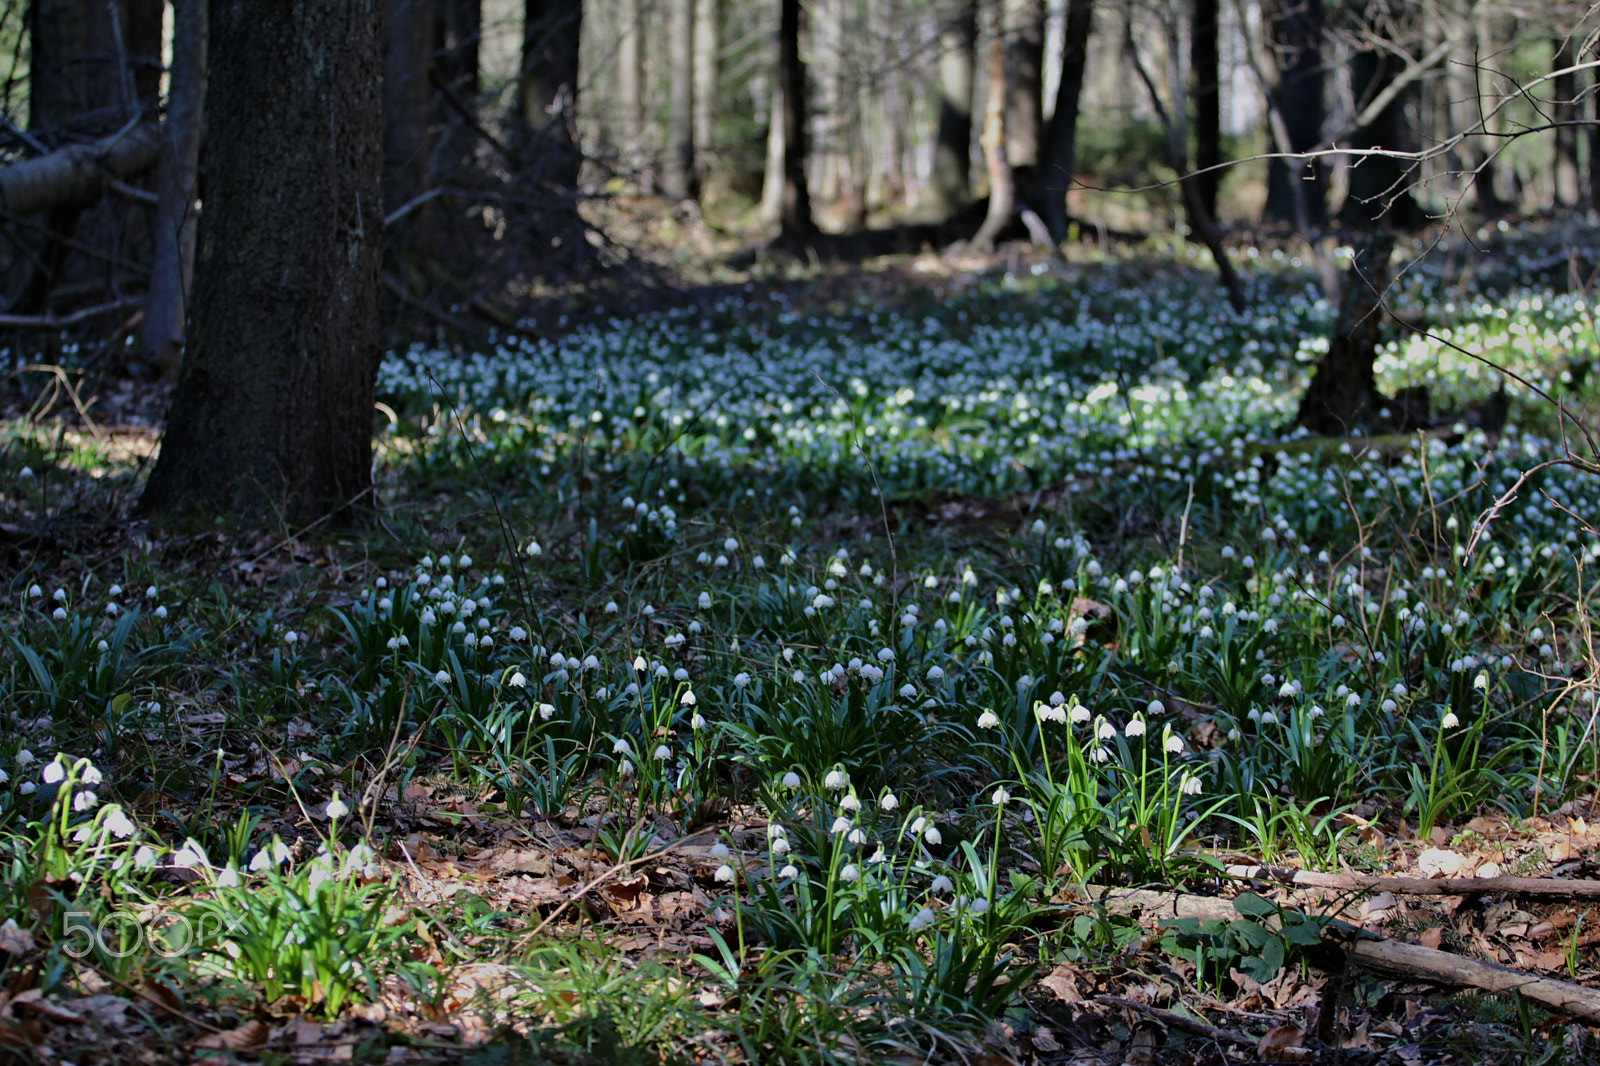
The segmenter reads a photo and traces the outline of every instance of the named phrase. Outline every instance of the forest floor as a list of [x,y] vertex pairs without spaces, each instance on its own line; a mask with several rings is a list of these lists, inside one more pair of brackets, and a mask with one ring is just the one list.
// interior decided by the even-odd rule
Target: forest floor
[[[1280,254],[1242,255],[1253,311],[1235,317],[1204,268],[1184,258],[970,264],[921,255],[703,298],[468,352],[410,346],[379,374],[378,507],[361,530],[157,530],[131,516],[160,420],[160,390],[78,372],[19,374],[25,402],[0,425],[0,545],[6,594],[0,675],[0,1056],[35,1062],[910,1063],[1585,1063],[1600,1060],[1600,745],[1590,572],[1600,555],[1600,491],[1585,433],[1600,342],[1575,263],[1594,269],[1600,239],[1486,249],[1469,274],[1431,259],[1405,275],[1390,306],[1423,334],[1395,332],[1377,367],[1384,392],[1426,383],[1439,425],[1411,438],[1312,440],[1285,430],[1335,315],[1300,265]],[[1471,413],[1504,384],[1512,416],[1502,433],[1474,427]]]

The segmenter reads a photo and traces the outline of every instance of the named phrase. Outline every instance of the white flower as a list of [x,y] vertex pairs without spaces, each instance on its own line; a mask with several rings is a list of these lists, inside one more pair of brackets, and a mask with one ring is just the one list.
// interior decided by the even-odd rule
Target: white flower
[[726,552],[731,553],[737,551],[739,547],[739,543],[737,539],[730,537],[724,541],[723,547]]
[[908,921],[908,929],[914,933],[934,923],[935,919],[934,912],[928,908],[923,908]]
[[771,849],[774,855],[779,856],[787,855],[791,851],[791,846],[787,838],[781,836],[772,840],[771,845]]
[[448,671],[441,669],[435,674],[433,679],[435,683],[441,686],[448,686],[451,680],[451,676]]
[[836,817],[830,828],[830,832],[833,836],[848,832],[852,826],[849,819],[841,815]]
[[100,784],[103,780],[103,776],[100,770],[91,764],[86,766],[81,777],[82,782],[87,785],[95,785]]
[[986,898],[980,897],[971,901],[969,908],[970,912],[975,915],[980,915],[989,911],[989,904]]
[[346,816],[349,812],[349,808],[340,797],[336,790],[326,807],[326,813],[329,819],[338,819]]
[[1453,711],[1449,711],[1441,718],[1441,727],[1445,729],[1453,729],[1460,725],[1459,718]]
[[614,743],[612,748],[613,754],[625,754],[629,752],[630,748],[629,741],[624,737],[619,737]]
[[850,844],[858,846],[866,844],[867,838],[866,833],[861,828],[854,828],[847,835],[847,840]]
[[853,864],[846,864],[839,872],[839,876],[841,880],[847,883],[853,883],[859,881],[860,877],[860,873],[858,867]]
[[778,873],[778,878],[782,880],[791,880],[799,877],[799,871],[795,865],[791,864],[786,864]]
[[861,803],[854,793],[850,793],[841,798],[840,803],[841,809],[851,812],[859,811],[861,807]]
[[293,630],[287,630],[283,637],[284,643],[291,646],[297,643],[299,639],[299,635]]
[[795,771],[790,771],[785,773],[781,781],[782,787],[791,790],[799,789],[802,785],[802,781],[799,775]]
[[34,754],[29,749],[19,749],[16,754],[15,759],[17,767],[24,767],[30,765],[36,761]]
[[731,850],[725,842],[719,841],[711,846],[708,853],[715,858],[723,858],[731,855]]
[[706,719],[698,711],[692,715],[690,722],[691,729],[695,731],[702,731],[706,726]]
[[29,598],[39,598],[43,596],[43,589],[37,584],[31,584],[28,590],[28,594]]
[[231,865],[220,872],[217,876],[215,882],[215,887],[220,888],[234,888],[239,886],[239,877],[237,872]]
[[1110,757],[1108,749],[1102,746],[1098,746],[1090,752],[1091,760],[1097,763],[1104,763],[1108,761]]
[[1473,683],[1474,689],[1487,692],[1489,686],[1489,678],[1486,672],[1479,672],[1475,677]]
[[732,884],[735,880],[735,873],[731,865],[727,864],[721,864],[714,873],[714,881],[718,883],[725,883]]
[[679,697],[679,704],[682,706],[693,706],[697,704],[697,699],[691,689],[686,691]]
[[1100,740],[1108,740],[1113,738],[1117,735],[1117,731],[1114,725],[1110,721],[1102,720],[1097,730],[1097,735]]
[[63,621],[67,619],[68,613],[64,607],[57,606],[52,613],[52,618],[57,621]]
[[1081,724],[1090,720],[1091,714],[1088,708],[1081,704],[1075,704],[1072,708],[1070,714],[1070,719],[1073,724]]
[[669,759],[672,753],[670,747],[664,744],[656,746],[652,756],[659,761],[663,761]]
[[76,793],[73,798],[73,810],[77,812],[85,812],[94,808],[98,803],[98,798],[96,792],[85,790]]
[[885,811],[892,811],[898,807],[898,797],[892,792],[886,792],[879,801],[881,809]]
[[949,893],[953,891],[953,882],[948,876],[941,874],[934,879],[930,886],[930,892],[936,895]]
[[37,791],[37,785],[31,781],[25,781],[20,784],[18,788],[19,793],[23,795],[31,795]]
[[936,826],[930,825],[923,831],[923,838],[929,845],[937,845],[942,843],[942,835]]
[[520,642],[526,639],[528,633],[521,626],[513,626],[509,633],[510,639],[515,642]]
[[1180,776],[1180,792],[1184,795],[1194,795],[1199,794],[1202,790],[1202,783],[1199,777],[1191,774],[1186,773]]
[[173,857],[173,864],[180,868],[192,868],[210,865],[203,848],[191,838],[184,845]]
[[104,819],[104,825],[114,836],[120,839],[125,839],[133,835],[136,831],[136,827],[119,806],[112,806],[107,809]]
[[108,596],[115,597],[121,595],[123,592],[123,587],[119,584],[113,584],[108,590]]
[[710,608],[712,604],[712,600],[709,592],[702,591],[699,595],[697,603],[700,609],[705,610]]
[[155,865],[156,855],[153,849],[148,845],[141,845],[134,854],[134,863],[137,868],[147,869]]
[[1146,725],[1142,717],[1137,715],[1130,720],[1125,728],[1126,735],[1130,738],[1141,736],[1146,732]]
[[541,719],[548,721],[554,714],[556,709],[553,704],[545,703],[540,703],[538,707],[538,712]]
[[1184,750],[1185,744],[1181,737],[1176,732],[1169,732],[1164,739],[1164,748],[1169,753],[1175,754],[1180,753]]
[[41,775],[42,781],[46,784],[55,784],[63,780],[65,773],[63,766],[59,761],[52,761],[44,767]]
[[981,729],[991,729],[998,728],[1001,724],[998,716],[991,710],[985,710],[980,715],[977,721],[977,727]]
[[848,774],[844,770],[835,769],[828,772],[824,780],[824,788],[830,790],[841,790],[847,787],[849,780]]
[[527,683],[527,679],[521,670],[514,671],[508,682],[509,685],[514,688],[524,688]]
[[997,787],[991,795],[991,800],[995,806],[1003,806],[1012,798],[1010,793],[1003,787]]

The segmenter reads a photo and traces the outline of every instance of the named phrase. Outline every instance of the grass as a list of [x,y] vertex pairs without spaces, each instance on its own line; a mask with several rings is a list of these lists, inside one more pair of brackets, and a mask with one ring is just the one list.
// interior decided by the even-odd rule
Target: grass
[[[849,1062],[1015,1055],[1019,1033],[1117,1042],[1129,1031],[1103,1009],[1064,1025],[1040,980],[1063,969],[1114,990],[1176,966],[1168,998],[1241,995],[1250,980],[1321,985],[1305,930],[1240,896],[1240,920],[1156,931],[1069,902],[1078,883],[1209,887],[1237,856],[1313,869],[1402,871],[1433,840],[1508,866],[1528,863],[1556,809],[1591,798],[1600,761],[1588,634],[1596,478],[1569,465],[1539,469],[1487,524],[1480,519],[1525,470],[1560,453],[1546,400],[1512,383],[1513,423],[1497,441],[1472,428],[1395,447],[1300,447],[1282,434],[1333,316],[1295,265],[1260,256],[1250,274],[1253,313],[1235,319],[1206,279],[1179,265],[994,279],[946,301],[803,311],[752,296],[465,355],[414,346],[384,363],[378,459],[384,522],[363,533],[240,541],[208,534],[128,536],[73,551],[30,548],[9,586],[0,747],[0,852],[10,871],[0,905],[17,932],[0,977],[59,999],[158,983],[184,992],[176,1020],[197,1034],[287,1015],[368,1027],[372,1048],[421,1040],[427,1019],[531,1061]],[[1588,403],[1595,342],[1587,297],[1560,289],[1559,259],[1526,253],[1463,289],[1441,271],[1414,270],[1394,306],[1440,338],[1395,337],[1378,367],[1384,389],[1428,383],[1436,409],[1469,413],[1502,383],[1470,356],[1476,350],[1575,404]],[[69,528],[137,488],[136,468],[31,421],[9,425],[0,444],[4,517]],[[1495,1025],[1497,1046],[1524,1047],[1556,1022],[1457,1016],[1454,1025]],[[1397,1013],[1391,988],[1358,1005],[1373,1022]],[[1569,973],[1591,974],[1586,948],[1573,947]]]

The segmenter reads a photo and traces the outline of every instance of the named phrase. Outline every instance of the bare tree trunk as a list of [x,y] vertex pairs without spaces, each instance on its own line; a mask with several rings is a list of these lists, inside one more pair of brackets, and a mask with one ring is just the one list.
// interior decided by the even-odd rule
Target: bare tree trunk
[[212,7],[210,99],[207,134],[211,144],[191,335],[160,453],[140,506],[157,516],[236,515],[253,524],[290,526],[350,513],[371,493],[373,387],[380,357],[378,306],[383,224],[383,0],[244,0]]
[[695,16],[693,72],[693,121],[694,163],[696,171],[696,185],[702,189],[712,163],[716,146],[715,124],[718,117],[719,61],[721,46],[721,0],[696,0]]
[[619,6],[620,34],[618,45],[616,77],[623,165],[630,169],[636,169],[642,165],[644,123],[642,63],[643,13],[640,0],[622,0]]
[[[431,151],[428,116],[431,94],[427,75],[432,62],[433,0],[386,0],[383,92],[384,112],[384,153],[383,184],[385,213],[393,212],[422,194],[428,186]],[[432,213],[428,205],[408,215],[392,235],[395,250],[424,251],[430,250]]]
[[113,134],[92,143],[74,145],[0,169],[0,209],[17,215],[62,210],[75,212],[99,200],[104,193],[107,177],[127,179],[147,171],[157,163],[161,152],[161,132],[154,123],[145,123],[124,133]]
[[1194,100],[1195,191],[1209,218],[1216,219],[1218,190],[1222,174],[1218,168],[1222,162],[1221,135],[1219,36],[1219,0],[1191,0],[1190,59],[1190,75]]
[[1392,276],[1390,262],[1395,243],[1393,232],[1381,228],[1369,235],[1358,249],[1345,284],[1340,314],[1331,336],[1329,350],[1318,366],[1297,411],[1296,424],[1322,435],[1348,435],[1370,427],[1382,401],[1375,384],[1374,365],[1384,316],[1382,306]]
[[1593,89],[1590,100],[1590,116],[1592,121],[1587,130],[1588,142],[1588,206],[1590,211],[1600,212],[1600,69],[1596,69],[1593,73],[1592,85]]
[[154,227],[154,249],[143,324],[143,344],[147,357],[171,380],[177,376],[185,333],[187,301],[192,287],[197,221],[195,209],[207,70],[208,0],[174,0],[172,63],[163,149],[157,171],[158,202]]
[[[1319,146],[1325,115],[1323,49],[1324,24],[1321,0],[1272,0],[1264,5],[1274,51],[1279,58],[1273,94],[1274,109],[1281,115],[1288,141],[1287,151],[1306,152]],[[1326,220],[1326,171],[1322,165],[1310,160],[1297,165],[1278,157],[1268,164],[1266,217],[1282,221],[1294,221],[1303,212],[1313,226],[1322,226]]]
[[[1557,209],[1572,209],[1580,203],[1577,120],[1579,103],[1576,72],[1554,74],[1552,88],[1554,98],[1552,116],[1557,124],[1554,134],[1554,201]],[[1576,59],[1571,37],[1554,41],[1553,67],[1558,72],[1571,67]]]
[[1004,122],[1006,133],[1006,156],[1011,166],[1019,171],[1031,171],[1038,163],[1042,137],[1043,70],[1045,25],[1047,13],[1045,0],[1004,0],[1004,31],[1006,38],[1007,89]]
[[481,89],[482,0],[435,0],[434,38],[435,66],[439,79],[464,100],[475,101]]
[[520,165],[545,187],[566,195],[577,187],[582,161],[576,126],[583,5],[562,0],[525,0],[523,50],[519,89]]
[[941,29],[940,77],[937,134],[928,199],[931,214],[936,221],[947,221],[965,206],[971,198],[970,169],[973,89],[977,27],[977,0],[963,0],[960,7]]
[[1065,23],[1065,37],[1055,104],[1047,130],[1045,150],[1041,163],[1040,184],[1040,213],[1053,241],[1059,243],[1066,239],[1068,231],[1066,193],[1072,184],[1075,165],[1077,124],[1090,36],[1093,26],[1094,0],[1068,0]]
[[[1340,216],[1346,224],[1365,230],[1381,225],[1404,231],[1419,228],[1426,220],[1411,191],[1416,168],[1391,156],[1379,154],[1355,158],[1349,170],[1349,188]],[[1406,57],[1374,47],[1356,50],[1350,61],[1350,78],[1357,113],[1384,93],[1406,66]],[[1396,96],[1370,122],[1354,131],[1348,142],[1351,148],[1405,150],[1414,142],[1404,111],[1412,95],[1409,89]],[[1398,8],[1390,11],[1380,0],[1360,0],[1353,13],[1367,29],[1395,40],[1404,36],[1405,21],[1413,14]]]
[[762,199],[760,209],[761,220],[769,224],[777,224],[782,220],[785,191],[785,108],[783,100],[783,78],[775,77],[772,84]]
[[987,95],[984,125],[981,140],[990,187],[986,218],[971,243],[974,247],[985,252],[992,251],[997,238],[1011,217],[1015,206],[1015,192],[1012,169],[1007,152],[1007,109],[1006,44],[1002,33],[1003,21],[1002,0],[992,0],[995,32],[990,42],[987,59]]
[[694,183],[694,16],[695,0],[669,0],[668,65],[669,92],[666,148],[661,173],[661,187],[665,195],[674,200],[686,200],[695,196]]
[[806,73],[800,50],[801,0],[780,0],[779,69],[782,87],[783,159],[784,185],[780,223],[780,240],[796,247],[810,242],[816,234],[806,173],[807,136],[806,125]]

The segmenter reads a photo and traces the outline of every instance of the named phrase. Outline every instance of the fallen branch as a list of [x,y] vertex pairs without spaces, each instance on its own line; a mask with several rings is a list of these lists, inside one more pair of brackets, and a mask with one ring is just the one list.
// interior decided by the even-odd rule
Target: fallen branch
[[1138,1011],[1168,1026],[1221,1043],[1229,1043],[1240,1046],[1255,1047],[1259,1041],[1244,1034],[1219,1028],[1194,1018],[1150,1005],[1109,995],[1095,996],[1096,1001]]
[[73,207],[86,207],[102,197],[109,180],[132,177],[156,164],[160,156],[161,140],[159,126],[143,122],[91,143],[74,145],[34,158],[0,168],[0,208],[19,214]]
[[1578,880],[1513,876],[1436,878],[1389,877],[1349,874],[1331,874],[1259,865],[1237,865],[1226,868],[1227,876],[1244,879],[1271,881],[1296,887],[1319,888],[1341,891],[1386,891],[1401,895],[1478,895],[1487,894],[1566,899],[1600,899],[1600,880]]
[[[1350,962],[1403,978],[1499,993],[1516,993],[1565,1014],[1592,1023],[1600,1023],[1600,992],[1576,984],[1522,972],[1500,964],[1477,960],[1426,947],[1388,939],[1338,920],[1330,920],[1322,931],[1325,942],[1347,942]],[[1241,918],[1230,900],[1169,891],[1136,890],[1092,885],[1086,887],[1086,895],[1111,913],[1208,920],[1233,921]]]
[[82,309],[64,316],[49,314],[36,316],[26,315],[0,314],[0,328],[55,330],[71,326],[98,315],[139,306],[142,301],[131,299],[122,299]]

